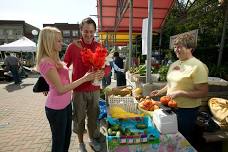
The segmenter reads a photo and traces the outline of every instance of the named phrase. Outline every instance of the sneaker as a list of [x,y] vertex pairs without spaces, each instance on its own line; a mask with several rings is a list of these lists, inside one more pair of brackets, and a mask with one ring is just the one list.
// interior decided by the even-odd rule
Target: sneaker
[[101,150],[101,146],[100,143],[99,143],[95,140],[91,140],[89,143],[92,148],[96,151],[100,151]]
[[86,147],[85,149],[85,144],[84,143],[80,143],[79,146],[79,152],[87,152]]

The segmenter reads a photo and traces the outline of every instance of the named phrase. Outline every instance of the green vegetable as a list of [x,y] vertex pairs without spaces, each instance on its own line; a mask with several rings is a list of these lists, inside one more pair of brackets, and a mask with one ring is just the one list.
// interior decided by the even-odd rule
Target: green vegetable
[[124,132],[125,135],[130,136],[131,134],[131,132],[129,128],[126,128]]
[[143,129],[147,128],[147,125],[145,124],[136,124],[136,128],[139,129]]
[[120,129],[120,125],[116,124],[115,124],[111,126],[112,131],[118,131]]

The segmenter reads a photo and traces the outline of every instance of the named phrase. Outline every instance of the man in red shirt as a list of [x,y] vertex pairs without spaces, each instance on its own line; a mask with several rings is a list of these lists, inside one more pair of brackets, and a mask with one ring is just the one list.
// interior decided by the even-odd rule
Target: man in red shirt
[[[73,119],[74,123],[73,131],[78,135],[79,143],[80,143],[79,147],[81,152],[86,152],[85,145],[83,139],[83,134],[85,130],[85,119],[87,114],[87,122],[88,122],[87,126],[90,139],[90,144],[96,152],[101,150],[100,144],[94,139],[98,138],[97,131],[99,128],[98,124],[97,119],[99,115],[99,106],[100,90],[100,86],[95,86],[90,82],[86,82],[74,89],[73,98]],[[76,80],[80,78],[87,72],[92,68],[86,65],[82,62],[81,53],[82,48],[87,48],[95,51],[96,48],[102,45],[94,40],[94,36],[96,29],[96,23],[90,18],[86,18],[81,21],[80,28],[82,36],[81,39],[70,44],[67,49],[65,54],[64,61],[68,67],[73,63],[72,81]],[[108,75],[111,70],[109,66],[105,68],[105,75]]]

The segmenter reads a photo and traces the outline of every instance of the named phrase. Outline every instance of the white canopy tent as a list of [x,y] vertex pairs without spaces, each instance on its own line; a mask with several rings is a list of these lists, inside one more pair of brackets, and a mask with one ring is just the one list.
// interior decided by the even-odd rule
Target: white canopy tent
[[10,43],[2,45],[0,45],[0,51],[13,52],[36,52],[36,43],[27,38],[23,36],[23,37],[20,38],[20,39]]

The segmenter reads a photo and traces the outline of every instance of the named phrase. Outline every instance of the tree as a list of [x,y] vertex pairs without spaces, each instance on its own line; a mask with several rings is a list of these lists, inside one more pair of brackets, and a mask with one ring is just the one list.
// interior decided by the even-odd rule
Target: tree
[[[163,29],[163,36],[162,47],[164,48],[168,48],[169,46],[169,38],[170,36],[185,32],[196,29],[199,29],[198,41],[198,45],[197,49],[200,49],[206,51],[210,48],[214,48],[213,53],[215,57],[216,54],[218,58],[218,49],[217,47],[221,40],[224,22],[225,10],[224,12],[223,6],[219,5],[219,4],[218,0],[178,0],[167,19],[166,23]],[[214,63],[214,61],[211,62]],[[224,40],[225,42],[225,37]]]

